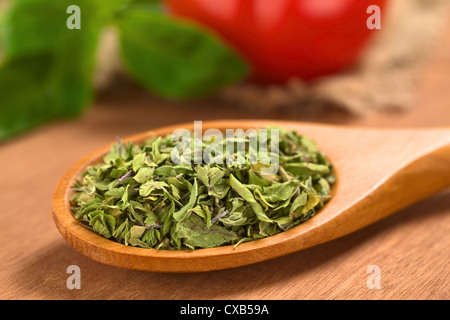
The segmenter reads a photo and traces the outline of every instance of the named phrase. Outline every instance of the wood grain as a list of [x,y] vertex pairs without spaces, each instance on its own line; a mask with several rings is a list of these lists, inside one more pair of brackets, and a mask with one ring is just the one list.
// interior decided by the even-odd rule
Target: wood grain
[[[79,119],[54,123],[2,144],[0,148],[0,164],[2,181],[0,191],[3,208],[0,214],[0,244],[0,299],[450,299],[450,190],[446,190],[363,229],[336,240],[273,260],[234,269],[191,274],[164,274],[123,269],[96,262],[73,249],[60,235],[53,222],[51,211],[52,194],[57,183],[65,171],[78,159],[110,141],[118,134],[124,136],[162,126],[183,122],[227,118],[261,118],[390,128],[442,126],[450,126],[450,34],[444,37],[443,42],[421,78],[416,104],[407,112],[375,112],[364,118],[352,117],[336,110],[326,110],[326,113],[312,114],[277,112],[257,114],[243,110],[222,107],[215,101],[176,103],[158,100],[136,88],[122,87],[107,95],[101,95],[95,105]],[[81,290],[70,290],[66,287],[67,267],[74,264],[81,268]],[[371,290],[366,287],[367,269],[372,264],[381,268],[381,290]]]

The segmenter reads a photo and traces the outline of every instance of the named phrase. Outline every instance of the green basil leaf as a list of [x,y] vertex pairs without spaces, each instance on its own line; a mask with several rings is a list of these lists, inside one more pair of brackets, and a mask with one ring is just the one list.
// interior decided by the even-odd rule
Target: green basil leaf
[[0,67],[0,95],[1,99],[0,116],[0,139],[4,139],[20,133],[57,118],[71,118],[80,114],[93,98],[93,90],[91,86],[91,79],[95,65],[95,52],[104,13],[102,6],[98,1],[78,0],[77,4],[82,8],[82,30],[69,30],[66,25],[67,14],[66,9],[74,1],[63,0],[59,1],[45,0],[23,0],[12,2],[11,7],[6,14],[4,24],[7,28],[3,31],[4,62]]
[[170,18],[162,14],[149,10],[125,10],[118,22],[123,60],[128,71],[134,78],[149,90],[161,96],[178,99],[187,99],[205,96],[212,93],[225,86],[244,78],[248,72],[248,67],[239,56],[213,34],[202,28],[190,23]]

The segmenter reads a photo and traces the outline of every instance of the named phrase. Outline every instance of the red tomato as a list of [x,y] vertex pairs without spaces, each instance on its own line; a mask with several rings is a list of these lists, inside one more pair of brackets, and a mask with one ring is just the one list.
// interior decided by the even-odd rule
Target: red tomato
[[353,64],[371,36],[378,31],[367,29],[366,22],[370,15],[366,12],[369,5],[378,5],[383,13],[384,0],[166,0],[170,12],[174,15],[196,21],[218,33],[244,57],[252,68],[253,72],[251,80],[261,83],[282,83],[292,77],[297,77],[307,80],[344,70]]

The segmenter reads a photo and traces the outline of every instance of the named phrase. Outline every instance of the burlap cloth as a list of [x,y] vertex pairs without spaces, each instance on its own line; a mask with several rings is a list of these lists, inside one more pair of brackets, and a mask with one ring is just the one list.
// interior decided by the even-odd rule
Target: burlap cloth
[[[313,82],[305,83],[297,78],[282,86],[261,87],[247,83],[232,86],[221,91],[217,96],[221,101],[242,107],[258,110],[304,109],[317,109],[329,105],[340,108],[354,114],[362,115],[369,109],[407,109],[413,104],[418,80],[425,64],[430,59],[441,38],[447,34],[447,22],[450,18],[450,0],[390,0],[389,5],[383,13],[381,29],[372,31],[377,33],[361,56],[357,64],[349,71],[324,77]],[[95,78],[95,83],[98,89],[107,87],[116,74],[121,73],[116,40],[112,32],[106,30],[101,42],[98,59],[99,63]]]

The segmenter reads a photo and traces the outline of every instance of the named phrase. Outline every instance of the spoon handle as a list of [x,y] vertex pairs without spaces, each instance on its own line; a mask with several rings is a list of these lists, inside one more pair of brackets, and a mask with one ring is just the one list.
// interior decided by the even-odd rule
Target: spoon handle
[[369,190],[367,194],[336,217],[339,221],[339,226],[345,226],[338,232],[343,235],[371,224],[395,212],[441,191],[450,186],[450,128],[440,130],[419,130],[415,133],[411,133],[412,143],[420,147],[419,151],[406,147],[403,151],[401,144],[398,148],[399,153],[404,152],[404,161],[388,175],[384,177]]

